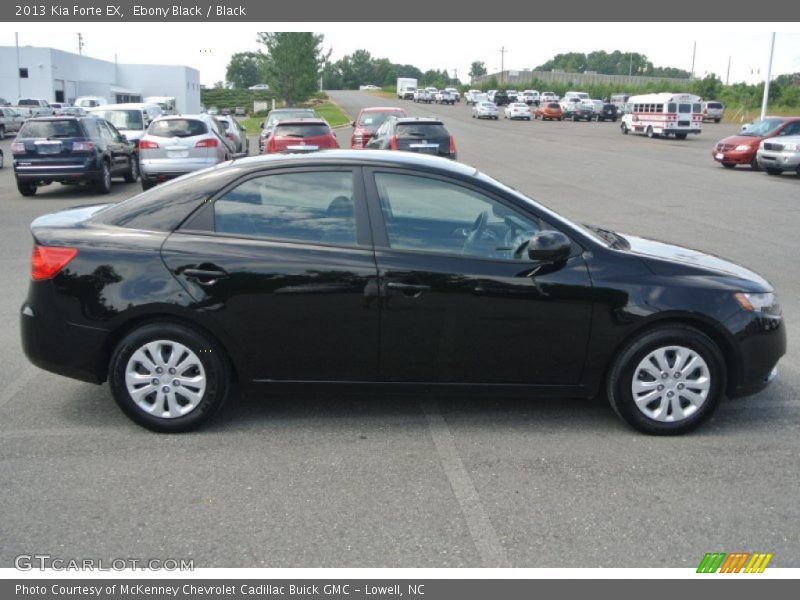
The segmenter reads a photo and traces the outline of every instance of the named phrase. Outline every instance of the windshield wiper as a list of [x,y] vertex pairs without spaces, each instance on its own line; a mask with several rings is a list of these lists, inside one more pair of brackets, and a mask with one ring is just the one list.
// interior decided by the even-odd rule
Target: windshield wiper
[[613,231],[594,226],[586,225],[587,228],[594,232],[605,241],[609,243],[610,247],[617,249],[621,249],[625,250],[630,248],[630,245],[625,238]]

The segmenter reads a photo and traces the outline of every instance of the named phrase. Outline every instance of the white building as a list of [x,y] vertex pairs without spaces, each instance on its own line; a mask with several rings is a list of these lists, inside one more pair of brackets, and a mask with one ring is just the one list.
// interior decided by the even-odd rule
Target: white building
[[186,113],[200,112],[200,88],[199,71],[191,67],[171,65],[118,64],[50,48],[23,46],[0,46],[0,96],[13,104],[19,98],[41,98],[51,102],[66,102],[72,104],[76,97],[93,95],[107,98],[111,102],[136,102],[147,96],[162,96],[175,97],[177,110]]

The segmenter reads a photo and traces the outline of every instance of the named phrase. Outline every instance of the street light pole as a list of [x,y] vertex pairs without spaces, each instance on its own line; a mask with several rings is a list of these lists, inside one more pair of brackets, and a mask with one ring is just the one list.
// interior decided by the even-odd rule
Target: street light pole
[[504,46],[500,48],[501,56],[501,84],[503,84],[505,75],[504,72],[504,55],[507,51],[504,47]]
[[771,75],[771,69],[772,65],[775,41],[775,34],[773,31],[771,39],[769,58],[763,96],[761,114],[761,119],[765,119],[768,103]]

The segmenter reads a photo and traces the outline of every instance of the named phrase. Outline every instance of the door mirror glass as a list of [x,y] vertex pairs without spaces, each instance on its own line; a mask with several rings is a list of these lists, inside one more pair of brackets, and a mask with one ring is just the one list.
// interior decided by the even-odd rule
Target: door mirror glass
[[550,230],[542,230],[533,235],[530,239],[528,246],[528,255],[531,260],[538,262],[556,262],[567,259],[571,252],[571,241],[566,235],[558,231]]

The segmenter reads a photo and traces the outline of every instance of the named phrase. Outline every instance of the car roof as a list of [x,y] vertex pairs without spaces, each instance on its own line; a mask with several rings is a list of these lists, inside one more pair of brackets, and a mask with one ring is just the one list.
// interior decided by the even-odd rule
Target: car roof
[[152,108],[160,108],[157,104],[151,103],[120,103],[118,104],[109,104],[93,107],[92,107],[87,111],[92,112],[103,110],[108,110],[123,109],[134,110],[138,109],[142,110],[149,107]]
[[372,112],[384,112],[388,111],[397,112],[405,112],[405,108],[394,106],[387,106],[385,107],[367,107],[360,110],[361,113]]
[[271,154],[240,158],[231,162],[232,165],[254,168],[269,166],[320,164],[333,163],[359,165],[372,165],[427,168],[463,176],[475,176],[478,172],[476,168],[449,159],[417,153],[401,151],[333,149],[303,154]]

